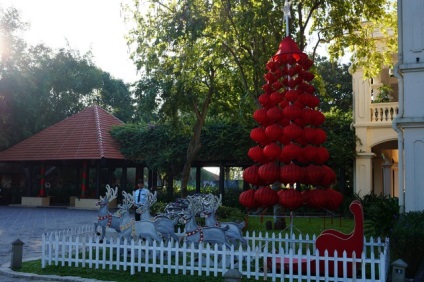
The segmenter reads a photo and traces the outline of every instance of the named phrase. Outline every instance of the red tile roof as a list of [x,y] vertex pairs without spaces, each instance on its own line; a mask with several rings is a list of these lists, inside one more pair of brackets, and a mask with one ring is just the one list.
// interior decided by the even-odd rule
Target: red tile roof
[[124,123],[98,106],[91,106],[76,114],[50,127],[43,130],[29,138],[9,148],[4,151],[0,152],[0,162],[5,161],[30,161],[51,160],[102,159],[100,158],[113,159],[125,159],[118,149],[118,145],[112,137],[109,132],[112,126],[124,124]]

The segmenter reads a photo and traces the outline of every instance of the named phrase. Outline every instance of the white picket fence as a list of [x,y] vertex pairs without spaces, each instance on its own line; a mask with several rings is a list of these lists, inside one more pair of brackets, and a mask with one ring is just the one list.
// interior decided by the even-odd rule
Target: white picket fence
[[[85,226],[78,229],[55,232],[42,235],[42,269],[47,265],[85,267],[97,269],[104,269],[129,271],[132,276],[137,272],[146,272],[206,276],[221,276],[230,269],[236,269],[246,278],[280,281],[386,281],[389,269],[389,242],[365,238],[364,251],[358,258],[347,258],[345,252],[341,255],[324,253],[320,254],[315,248],[315,236],[303,236],[277,235],[266,233],[246,233],[245,238],[248,242],[248,246],[228,249],[216,245],[202,244],[198,245],[174,242],[155,244],[146,244],[143,240],[120,241],[117,237],[115,232],[108,232],[103,243],[99,243],[99,238],[95,235],[93,226]],[[354,277],[347,277],[346,270],[349,263],[353,266],[353,273],[358,274]],[[319,262],[324,262],[326,271],[320,275],[318,269]],[[301,265],[296,261],[303,261],[307,271],[301,271]],[[343,262],[342,270],[337,269],[338,262]],[[329,271],[333,260],[334,271]],[[280,269],[279,260],[284,262]],[[282,271],[285,264],[288,269]]]

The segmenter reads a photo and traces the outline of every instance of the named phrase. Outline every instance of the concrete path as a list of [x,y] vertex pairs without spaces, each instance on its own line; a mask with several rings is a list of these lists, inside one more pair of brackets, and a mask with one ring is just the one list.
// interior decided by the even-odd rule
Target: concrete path
[[64,208],[49,207],[43,208],[39,207],[5,206],[0,206],[0,282],[56,281],[97,281],[89,279],[82,279],[54,277],[38,277],[33,274],[24,274],[10,270],[12,247],[12,243],[19,239],[24,243],[23,248],[23,260],[41,257],[41,242],[42,234],[54,231],[76,228],[88,224],[93,224],[97,219],[97,210],[84,210]]

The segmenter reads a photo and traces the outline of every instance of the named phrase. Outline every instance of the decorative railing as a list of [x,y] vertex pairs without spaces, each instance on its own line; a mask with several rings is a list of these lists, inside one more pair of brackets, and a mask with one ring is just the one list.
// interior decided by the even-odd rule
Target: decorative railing
[[370,121],[374,123],[391,123],[399,111],[399,107],[398,102],[393,102],[389,103],[372,103],[370,107],[371,119]]
[[[286,234],[251,233],[246,232],[245,237],[248,243],[245,247],[232,245],[228,248],[216,245],[202,244],[196,245],[171,241],[166,243],[162,242],[149,244],[141,240],[128,242],[119,240],[112,232],[108,232],[103,243],[99,243],[99,237],[94,234],[94,228],[90,226],[74,231],[44,234],[42,240],[42,269],[48,265],[69,266],[98,269],[113,269],[123,271],[129,271],[131,275],[146,272],[204,276],[222,276],[228,269],[237,269],[245,278],[261,279],[275,281],[304,281],[360,281],[369,282],[386,281],[389,267],[389,242],[371,238],[364,240],[364,248],[362,254],[355,255],[348,257],[344,251],[343,254],[319,253],[315,246],[316,236],[297,236]],[[350,265],[353,269],[354,277],[347,277],[346,268]],[[325,271],[319,271],[321,265],[325,267]]]

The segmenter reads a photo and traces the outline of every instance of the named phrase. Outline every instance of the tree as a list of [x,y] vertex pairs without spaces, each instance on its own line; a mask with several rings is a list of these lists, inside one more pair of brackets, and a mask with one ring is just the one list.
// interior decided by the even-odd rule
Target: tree
[[347,113],[352,111],[352,102],[353,96],[352,81],[352,77],[349,71],[349,65],[345,64],[341,64],[335,61],[332,62],[325,57],[318,56],[315,62],[315,70],[318,74],[317,79],[317,95],[321,98],[320,109],[324,112],[329,112],[333,107]]
[[328,164],[331,167],[337,169],[338,179],[338,183],[336,184],[341,192],[346,192],[346,188],[352,188],[353,178],[353,174],[352,169],[356,154],[355,148],[356,142],[356,138],[354,130],[351,130],[350,126],[353,121],[352,112],[344,112],[336,107],[329,110],[331,111],[325,113],[326,120],[323,125],[323,129],[327,132],[327,141],[323,144],[328,150],[330,154],[330,158]]
[[132,101],[128,86],[121,81],[111,78],[109,74],[96,67],[92,61],[92,55],[88,52],[82,56],[78,51],[67,48],[54,50],[44,45],[28,46],[21,36],[27,25],[21,21],[19,14],[13,7],[5,11],[1,11],[0,34],[2,44],[0,62],[0,119],[1,123],[0,132],[0,149],[6,148],[73,114],[77,113],[90,104],[97,103],[115,114],[124,121],[128,121],[133,117]]
[[[275,52],[282,38],[285,25],[283,11],[284,1],[257,0],[233,1],[212,1],[186,0],[175,2],[169,2],[154,0],[141,3],[135,0],[132,5],[127,5],[125,9],[127,19],[136,26],[128,34],[128,43],[133,46],[132,58],[144,75],[145,82],[139,84],[138,96],[147,99],[157,110],[157,117],[166,120],[171,120],[175,123],[182,122],[192,130],[192,136],[187,151],[187,159],[183,175],[183,192],[186,188],[186,181],[191,164],[201,146],[200,134],[208,113],[212,108],[219,109],[227,101],[232,103],[223,114],[235,120],[244,121],[257,106],[257,98],[262,93],[266,63]],[[363,38],[354,33],[362,28],[361,21],[367,19],[377,22],[386,12],[383,6],[388,0],[366,1],[362,0],[348,1],[334,1],[316,0],[308,1],[292,0],[290,28],[302,51],[307,45],[307,30],[317,33],[318,39],[313,49],[314,55],[319,44],[332,43],[332,56],[342,55],[345,48],[349,46],[344,44],[346,36],[352,39],[348,41],[351,45],[357,44]]]

